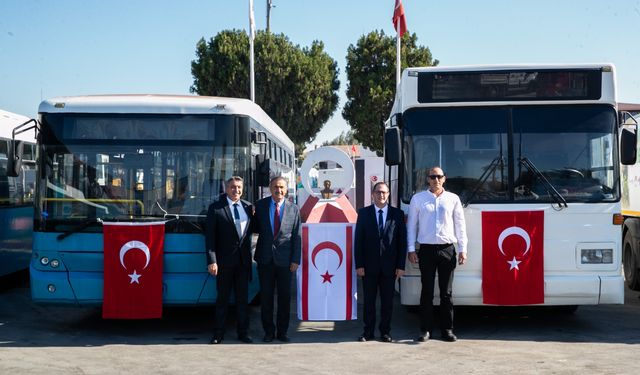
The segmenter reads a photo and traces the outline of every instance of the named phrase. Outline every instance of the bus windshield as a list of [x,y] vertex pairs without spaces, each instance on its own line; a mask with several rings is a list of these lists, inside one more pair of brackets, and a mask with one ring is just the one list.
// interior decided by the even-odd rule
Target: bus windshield
[[414,193],[428,188],[427,176],[430,166],[440,165],[447,174],[446,188],[472,203],[555,202],[554,189],[567,202],[610,202],[619,200],[617,150],[615,139],[616,119],[614,108],[604,105],[555,105],[546,106],[414,108],[404,113],[404,167],[401,191],[403,201],[408,203]]
[[[75,225],[93,220],[138,220],[179,217],[181,221],[196,223],[204,219],[209,204],[217,199],[224,190],[224,181],[235,174],[248,179],[250,164],[249,122],[238,116],[222,115],[185,115],[43,114],[41,136],[41,180],[38,202],[39,216],[39,229],[45,231],[64,231]],[[198,228],[194,225],[168,225],[167,231],[192,231]]]

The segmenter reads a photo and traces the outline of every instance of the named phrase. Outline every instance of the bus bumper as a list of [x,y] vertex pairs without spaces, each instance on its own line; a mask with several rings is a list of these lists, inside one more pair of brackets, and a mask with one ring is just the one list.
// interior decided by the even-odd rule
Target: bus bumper
[[[103,272],[95,272],[43,271],[31,265],[30,270],[31,295],[33,302],[41,303],[91,305],[102,304],[103,298]],[[216,302],[216,278],[204,272],[202,273],[172,273],[163,275],[163,305],[191,305],[212,304]],[[249,283],[249,302],[259,293],[259,286],[257,274],[255,268],[253,281]]]
[[[624,281],[622,275],[603,276],[597,275],[588,275],[574,276],[545,276],[545,300],[544,305],[585,305],[608,304],[622,304],[624,300]],[[482,299],[482,282],[481,278],[455,274],[453,288],[453,304],[458,305],[484,305]],[[421,286],[420,275],[405,275],[400,280],[399,289],[402,305],[420,305]],[[433,304],[439,305],[439,295],[436,279]]]

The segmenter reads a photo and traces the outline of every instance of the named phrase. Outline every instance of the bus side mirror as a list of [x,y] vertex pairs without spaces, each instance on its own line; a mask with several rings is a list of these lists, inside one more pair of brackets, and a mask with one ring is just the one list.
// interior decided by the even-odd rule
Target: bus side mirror
[[7,176],[12,177],[18,177],[21,171],[23,156],[23,151],[24,145],[23,141],[17,140],[10,140],[9,145],[7,163]]
[[636,163],[637,157],[637,125],[632,128],[627,127],[623,127],[620,134],[620,160],[621,164],[626,165],[632,165]]
[[384,154],[385,162],[387,166],[392,166],[399,165],[401,161],[401,153],[400,130],[398,127],[390,127],[385,130],[384,139]]
[[265,157],[264,155],[256,155],[256,182],[258,186],[266,187],[269,186],[270,174],[270,159]]

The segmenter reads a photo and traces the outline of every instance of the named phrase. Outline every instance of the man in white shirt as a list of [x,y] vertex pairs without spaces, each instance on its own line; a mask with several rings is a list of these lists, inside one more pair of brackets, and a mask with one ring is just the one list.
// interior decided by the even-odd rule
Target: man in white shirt
[[[414,195],[411,200],[409,209],[407,226],[408,256],[410,262],[419,264],[421,275],[422,290],[421,295],[421,331],[416,341],[423,342],[429,339],[434,327],[433,304],[435,276],[437,271],[440,296],[440,326],[442,339],[450,342],[458,340],[453,332],[453,315],[452,292],[453,275],[456,264],[456,251],[458,264],[463,265],[467,258],[467,240],[465,220],[461,201],[456,194],[446,191],[443,186],[446,180],[446,176],[441,168],[437,166],[431,168],[428,175],[429,189]],[[416,252],[416,243],[420,245]]]

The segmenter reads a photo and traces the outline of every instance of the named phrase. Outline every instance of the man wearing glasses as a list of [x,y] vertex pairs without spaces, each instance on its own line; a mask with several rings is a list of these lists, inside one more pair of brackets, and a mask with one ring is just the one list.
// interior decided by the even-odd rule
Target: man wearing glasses
[[376,320],[376,313],[375,308],[378,291],[380,292],[381,309],[379,329],[381,342],[393,342],[390,333],[390,328],[395,280],[403,275],[405,266],[406,252],[406,228],[403,210],[388,205],[389,187],[385,182],[377,182],[372,189],[372,195],[373,205],[359,209],[355,232],[355,262],[357,275],[363,278],[364,306],[363,316],[364,324],[364,332],[357,340],[363,342],[373,340]]
[[[433,304],[435,276],[437,271],[440,296],[440,322],[441,336],[444,341],[452,342],[458,340],[453,332],[453,315],[452,292],[453,275],[456,264],[463,265],[467,258],[467,240],[465,220],[461,201],[456,194],[446,191],[443,186],[446,180],[443,170],[436,165],[430,169],[428,177],[429,189],[418,193],[413,196],[410,203],[407,226],[408,250],[408,257],[410,262],[419,264],[422,288],[420,301],[421,309],[421,321],[420,334],[415,341],[423,342],[429,339],[434,326]],[[416,243],[420,245],[416,252]]]

